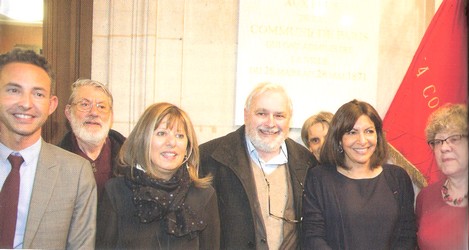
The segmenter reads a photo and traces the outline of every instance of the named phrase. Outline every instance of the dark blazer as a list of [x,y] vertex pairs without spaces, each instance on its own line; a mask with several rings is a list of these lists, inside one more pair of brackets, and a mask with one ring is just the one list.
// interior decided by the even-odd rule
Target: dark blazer
[[[245,126],[241,126],[238,130],[221,137],[205,143],[200,146],[201,170],[201,175],[206,175],[210,173],[214,176],[213,184],[217,194],[220,215],[221,235],[221,249],[235,249],[262,248],[267,249],[266,233],[263,221],[255,220],[261,213],[256,191],[255,181],[253,176],[250,157],[246,149]],[[307,170],[317,164],[316,159],[306,148],[290,139],[286,139],[286,143],[288,154],[288,170],[290,175],[294,195],[293,200],[297,217],[301,216],[301,209],[303,186]],[[300,233],[300,225],[297,232]]]
[[97,195],[95,181],[90,164],[86,159],[43,141],[40,152],[33,187],[23,244],[23,248],[32,249],[93,249],[95,244]]
[[177,237],[168,234],[162,226],[164,220],[147,223],[141,223],[136,215],[136,210],[133,200],[133,194],[125,182],[125,177],[117,177],[109,180],[106,184],[103,200],[99,208],[97,224],[97,241],[96,245],[97,249],[169,249],[167,250],[205,249],[210,250],[219,248],[219,221],[216,195],[213,187],[203,188],[197,188],[192,185],[187,194],[184,202],[191,207],[193,212],[206,222],[207,227],[196,236],[192,238],[188,235]]
[[[339,193],[344,191],[337,189],[340,181],[336,167],[329,165],[321,165],[309,171],[305,185],[305,191],[303,211],[303,249],[349,249],[344,239],[344,223],[342,220],[341,202]],[[416,245],[416,230],[414,210],[414,193],[411,180],[405,170],[397,166],[385,164],[383,166],[383,174],[390,189],[393,193],[399,207],[398,217],[392,237],[392,244],[388,249],[415,249]]]

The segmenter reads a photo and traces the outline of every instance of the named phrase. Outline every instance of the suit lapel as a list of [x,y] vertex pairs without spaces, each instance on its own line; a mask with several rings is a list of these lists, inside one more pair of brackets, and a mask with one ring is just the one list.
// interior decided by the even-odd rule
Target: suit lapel
[[43,140],[38,160],[38,164],[34,181],[29,210],[24,239],[24,243],[23,247],[28,248],[35,237],[42,218],[51,198],[54,189],[60,167],[58,167],[50,145]]

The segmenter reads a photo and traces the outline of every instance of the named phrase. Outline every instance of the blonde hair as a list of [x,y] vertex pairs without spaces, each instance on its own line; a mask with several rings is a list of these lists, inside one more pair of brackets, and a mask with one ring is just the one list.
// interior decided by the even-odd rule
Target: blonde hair
[[310,117],[309,117],[304,123],[301,130],[301,134],[302,142],[303,140],[305,146],[309,146],[308,137],[308,132],[309,128],[318,123],[320,123],[324,126],[328,126],[326,127],[329,128],[333,116],[332,112],[322,111]]
[[191,179],[197,187],[209,187],[213,176],[208,176],[203,178],[199,178],[199,149],[195,132],[191,121],[188,116],[183,110],[172,104],[168,103],[157,103],[148,107],[141,116],[136,125],[122,146],[119,155],[120,164],[129,166],[133,169],[138,163],[151,177],[157,177],[155,171],[152,167],[151,156],[151,141],[154,131],[167,116],[168,128],[172,128],[176,123],[184,128],[188,141],[186,152],[187,157],[182,164],[186,163],[188,167],[188,171]]

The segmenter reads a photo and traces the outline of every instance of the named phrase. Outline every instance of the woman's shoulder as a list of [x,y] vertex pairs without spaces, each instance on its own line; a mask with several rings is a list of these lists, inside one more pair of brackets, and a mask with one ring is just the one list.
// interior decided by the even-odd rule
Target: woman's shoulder
[[205,187],[197,187],[196,185],[192,184],[189,189],[189,192],[193,192],[207,194],[215,193],[215,189],[211,186],[213,185],[209,185]]
[[422,209],[428,209],[430,205],[431,206],[440,206],[445,203],[442,200],[441,192],[441,188],[444,182],[445,181],[437,181],[437,182],[430,184],[427,186],[421,189],[416,198],[416,210],[417,214],[421,214],[422,213]]
[[333,165],[329,164],[319,164],[318,166],[310,168],[309,171],[310,172],[313,174],[320,175],[329,175],[334,173],[337,172],[337,167]]
[[194,200],[194,199],[200,202],[206,201],[210,200],[211,197],[216,195],[216,193],[213,187],[212,186],[204,187],[196,187],[195,185],[191,185],[191,186],[188,192],[187,197],[189,199]]
[[406,170],[396,165],[390,164],[384,164],[382,165],[383,171],[383,175],[389,186],[393,191],[393,192],[397,192],[399,190],[405,190],[405,192],[400,192],[403,194],[412,193],[412,197],[414,193],[413,188],[412,181],[409,175]]
[[128,189],[127,185],[125,183],[125,177],[123,176],[116,176],[118,177],[114,177],[108,180],[105,185],[105,190],[108,192],[121,192],[124,188],[127,189]]
[[307,178],[310,181],[321,183],[330,183],[331,181],[332,180],[337,178],[337,167],[333,165],[321,164],[317,166],[309,169],[308,171]]
[[405,169],[399,166],[392,164],[382,164],[383,172],[391,173],[389,174],[400,176],[405,175],[403,176],[408,175]]
[[185,203],[191,207],[195,212],[200,213],[211,213],[211,207],[215,204],[217,203],[216,193],[213,187],[210,186],[205,188],[195,187],[197,186],[192,185],[189,190],[186,197]]
[[440,180],[440,181],[435,182],[426,186],[427,187],[422,188],[418,195],[423,197],[425,196],[436,192],[436,193],[440,194],[441,188],[444,182],[444,180]]

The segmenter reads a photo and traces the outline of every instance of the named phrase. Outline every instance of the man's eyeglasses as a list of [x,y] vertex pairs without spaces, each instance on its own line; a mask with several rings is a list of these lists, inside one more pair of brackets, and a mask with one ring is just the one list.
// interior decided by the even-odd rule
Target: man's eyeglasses
[[444,139],[435,139],[428,141],[429,146],[434,150],[440,148],[443,144],[445,142],[449,145],[457,145],[461,142],[462,138],[467,137],[467,135],[458,134],[456,135],[452,135]]
[[[90,112],[93,106],[93,102],[91,102],[86,100],[82,100],[77,102],[71,104],[71,105],[75,105],[78,111],[85,112]],[[96,109],[101,113],[106,114],[110,112],[112,108],[107,104],[105,103],[95,103]]]
[[265,178],[265,174],[264,173],[264,178],[267,185],[268,197],[268,210],[269,216],[270,216],[276,219],[283,220],[284,222],[293,223],[298,223],[302,221],[300,220],[292,219],[288,219],[280,216],[274,215],[271,211],[271,205],[270,188],[270,184],[266,177]]
[[[293,223],[300,223],[301,221],[301,219],[297,220],[298,219],[288,219],[281,216],[276,215],[271,212],[271,204],[270,187],[270,183],[267,178],[263,168],[262,165],[261,161],[259,160],[258,162],[260,167],[265,181],[267,186],[268,202],[268,210],[269,216],[279,220],[283,220],[284,222]],[[303,185],[296,175],[292,172],[291,174],[293,174],[300,185],[303,189]],[[281,151],[285,154],[285,152]]]

